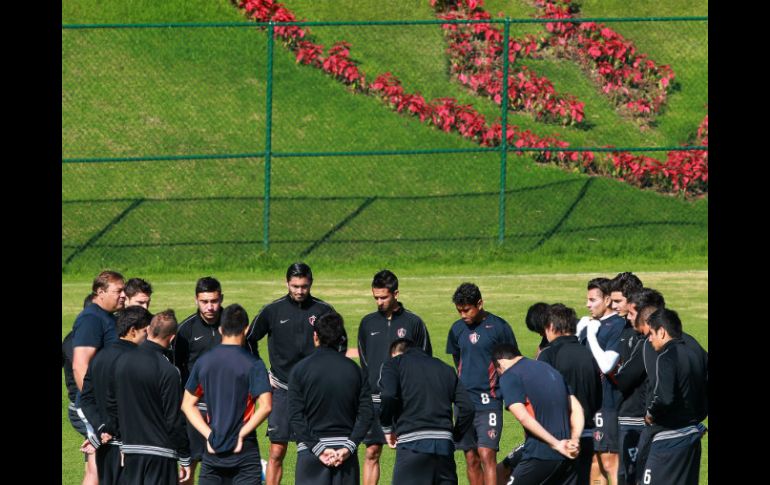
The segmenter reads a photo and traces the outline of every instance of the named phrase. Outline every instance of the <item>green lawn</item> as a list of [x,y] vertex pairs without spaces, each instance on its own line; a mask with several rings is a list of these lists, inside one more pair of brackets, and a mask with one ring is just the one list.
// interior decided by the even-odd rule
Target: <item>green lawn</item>
[[[473,281],[481,288],[486,308],[509,321],[525,355],[532,356],[540,338],[526,329],[524,319],[528,306],[538,301],[560,302],[575,308],[579,315],[585,314],[585,284],[589,279],[601,275],[611,277],[621,271],[634,270],[646,286],[654,287],[663,293],[669,307],[679,312],[686,330],[708,350],[708,272],[703,270],[665,271],[622,263],[604,263],[578,270],[572,264],[537,272],[524,270],[519,266],[491,265],[438,267],[430,264],[396,264],[390,267],[399,276],[401,299],[405,306],[420,315],[428,326],[436,356],[451,364],[451,357],[443,352],[449,327],[458,318],[450,299],[454,290],[462,281]],[[330,303],[345,317],[348,335],[356,336],[360,318],[375,309],[370,293],[371,275],[381,267],[361,265],[340,270],[331,265],[313,266],[315,277],[314,294]],[[241,303],[252,318],[262,305],[282,295],[286,289],[280,279],[284,269],[273,272],[213,272],[222,283],[226,304]],[[164,273],[146,272],[127,276],[142,276],[152,283],[154,290],[151,310],[157,311],[172,307],[180,320],[194,311],[193,287],[201,273]],[[81,440],[66,420],[67,398],[62,379],[62,484],[77,484],[82,477],[82,458],[77,450]],[[62,285],[62,337],[69,331],[85,294],[89,292],[91,275],[64,275]],[[499,459],[523,439],[523,431],[510,414],[506,412]],[[395,454],[390,450],[384,450],[382,458],[382,473],[380,483],[390,483]],[[283,483],[293,483],[293,468],[296,457],[295,448],[292,444],[287,457]],[[704,437],[700,484],[708,484],[708,434]],[[460,483],[467,483],[462,455],[458,453],[456,458]],[[268,447],[263,424],[258,431],[263,457]],[[267,357],[266,341],[260,341],[260,355]],[[364,452],[359,449],[359,460]]]

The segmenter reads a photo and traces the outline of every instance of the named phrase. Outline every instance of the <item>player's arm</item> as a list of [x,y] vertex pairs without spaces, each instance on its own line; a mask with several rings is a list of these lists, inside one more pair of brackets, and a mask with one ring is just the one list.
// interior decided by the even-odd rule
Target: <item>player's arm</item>
[[165,423],[171,445],[176,451],[178,455],[178,461],[183,468],[191,466],[191,455],[188,438],[184,421],[180,409],[182,401],[182,388],[177,370],[172,367],[168,367],[168,362],[166,361],[167,366],[163,371],[161,375],[160,391]]
[[424,350],[429,356],[432,356],[432,346],[429,333],[426,325],[419,316],[417,319],[416,337],[415,344]]
[[[90,367],[87,371],[83,380],[83,385],[80,398],[80,407],[82,412],[88,421],[93,426],[96,433],[100,433],[104,426],[104,421],[101,416],[97,405]],[[95,448],[99,448],[101,441],[98,435],[92,434],[89,431],[87,439]]]
[[345,446],[351,453],[355,452],[356,448],[364,438],[371,427],[374,416],[374,412],[371,397],[371,392],[368,383],[368,377],[356,366],[359,376],[359,385],[358,410],[353,428],[349,437],[349,441]]
[[676,375],[676,363],[673,358],[670,358],[670,354],[663,354],[658,357],[656,365],[657,369],[657,378],[655,386],[653,390],[653,395],[644,420],[654,423],[664,416],[673,403],[675,397]]
[[272,410],[272,394],[266,368],[262,361],[256,361],[251,373],[250,372],[249,394],[258,396],[257,403],[258,407],[247,422],[244,424],[239,432],[238,443],[234,452],[237,453],[241,450],[243,439],[251,434],[265,420]]
[[206,422],[201,413],[196,406],[200,398],[196,395],[185,389],[181,407],[182,411],[190,424],[207,440],[211,432],[211,429]]
[[596,336],[601,324],[598,320],[593,320],[588,323],[586,338],[589,344],[589,347],[602,373],[607,374],[611,372],[615,367],[619,359],[619,354],[612,350],[603,350],[599,344]]
[[475,414],[475,409],[467,391],[455,374],[454,378],[455,384],[454,396],[455,412],[455,422],[453,430],[453,438],[458,443],[473,425],[473,421]]
[[368,375],[367,348],[366,350],[366,331],[365,326],[364,319],[362,319],[359,325],[357,344],[358,351],[359,357],[359,362],[363,371],[365,375]]
[[457,338],[453,331],[454,325],[450,330],[448,334],[446,348],[446,353],[452,355],[455,367],[455,368],[459,370],[460,358],[460,349],[458,345]]
[[290,374],[288,385],[288,401],[289,421],[291,430],[295,434],[297,443],[304,443],[312,453],[314,453],[320,460],[323,453],[324,449],[318,449],[320,443],[318,437],[314,435],[311,431],[305,415],[304,396],[304,385],[299,365],[295,365]]
[[389,359],[382,365],[380,380],[381,400],[380,423],[385,434],[392,434],[392,427],[399,415],[401,410],[401,395],[400,384],[397,367],[397,359]]
[[246,341],[247,347],[252,354],[253,355],[258,356],[258,341],[268,334],[270,329],[270,314],[269,305],[265,305],[255,317],[252,321],[246,335]]
[[639,341],[632,351],[630,356],[618,369],[612,376],[612,379],[616,384],[619,390],[625,394],[637,388],[644,380],[646,376],[642,354],[643,341]]
[[78,346],[73,348],[73,372],[77,387],[82,391],[83,387],[83,382],[89,366],[89,364],[97,352],[97,348],[89,346]]
[[574,395],[570,394],[570,403],[571,407],[570,418],[570,432],[571,440],[579,444],[580,437],[584,428],[584,411],[581,404]]

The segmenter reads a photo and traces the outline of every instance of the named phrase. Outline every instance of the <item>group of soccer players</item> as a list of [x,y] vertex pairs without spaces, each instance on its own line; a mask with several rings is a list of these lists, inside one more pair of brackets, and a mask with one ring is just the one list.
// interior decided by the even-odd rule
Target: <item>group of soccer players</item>
[[[361,318],[355,348],[349,348],[343,317],[325,302],[311,295],[313,276],[309,265],[294,262],[286,271],[287,295],[264,306],[250,323],[245,309],[237,303],[224,307],[222,285],[213,277],[201,277],[195,285],[196,312],[178,324],[173,309],[150,314],[151,285],[137,277],[126,282],[120,273],[105,270],[94,279],[92,289],[63,344],[62,362],[70,398],[69,421],[85,438],[81,449],[87,459],[83,484],[191,484],[200,462],[199,484],[280,484],[289,441],[297,442],[295,484],[378,484],[383,445],[396,450],[393,484],[458,484],[454,453],[462,449],[470,485],[527,484],[697,484],[702,438],[707,411],[708,353],[684,331],[676,311],[666,308],[663,296],[630,273],[590,280],[587,286],[587,316],[579,320],[575,310],[562,304],[535,303],[527,311],[526,326],[543,337],[534,360],[522,355],[510,324],[486,310],[479,287],[472,283],[461,283],[452,298],[460,317],[449,329],[445,351],[453,357],[454,369],[434,356],[427,324],[399,301],[398,279],[389,269],[375,273],[371,287],[378,310]],[[504,408],[511,412],[525,430],[525,441],[497,463]],[[264,471],[255,430],[266,420],[270,446]],[[257,343],[267,335],[270,371],[260,357]],[[357,448],[364,443],[363,473],[359,468]]]

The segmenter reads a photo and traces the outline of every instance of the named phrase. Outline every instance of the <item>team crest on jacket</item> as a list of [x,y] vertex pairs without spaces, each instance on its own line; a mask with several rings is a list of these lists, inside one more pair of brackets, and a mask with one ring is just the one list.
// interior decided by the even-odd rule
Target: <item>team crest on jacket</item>
[[311,315],[308,320],[311,326],[314,326],[315,320],[316,322],[316,317],[315,315]]
[[399,338],[404,338],[406,335],[406,329],[404,328],[400,328],[397,330],[397,334]]
[[480,339],[480,335],[478,333],[474,332],[470,334],[469,333],[469,338],[472,344],[476,344],[479,340]]
[[604,435],[602,431],[597,430],[593,432],[594,440],[596,441],[601,441]]
[[497,435],[497,431],[493,428],[487,431],[487,433],[490,439],[495,439]]

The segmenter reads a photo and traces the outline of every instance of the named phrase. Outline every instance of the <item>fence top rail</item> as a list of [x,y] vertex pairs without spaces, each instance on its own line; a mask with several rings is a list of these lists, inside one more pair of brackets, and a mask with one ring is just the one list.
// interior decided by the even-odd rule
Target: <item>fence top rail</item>
[[[501,146],[491,147],[446,149],[355,151],[339,152],[270,152],[271,158],[331,157],[354,156],[387,156],[440,154],[497,152],[501,151]],[[265,151],[256,153],[234,154],[200,154],[156,156],[62,158],[62,164],[73,163],[103,163],[126,162],[174,161],[191,160],[211,160],[257,158],[265,158]],[[588,151],[599,152],[651,152],[699,150],[708,151],[708,146],[645,147],[571,147],[561,148],[555,147],[545,148],[513,147],[508,145],[507,152],[584,152]]]
[[281,26],[371,26],[418,25],[469,24],[494,24],[561,23],[616,22],[679,22],[708,21],[708,16],[690,16],[688,17],[608,17],[586,18],[553,19],[539,18],[506,18],[447,20],[438,19],[428,20],[392,20],[370,21],[304,21],[282,22],[225,22],[163,23],[102,24],[62,24],[62,30],[107,29],[139,29],[162,28],[229,28]]

